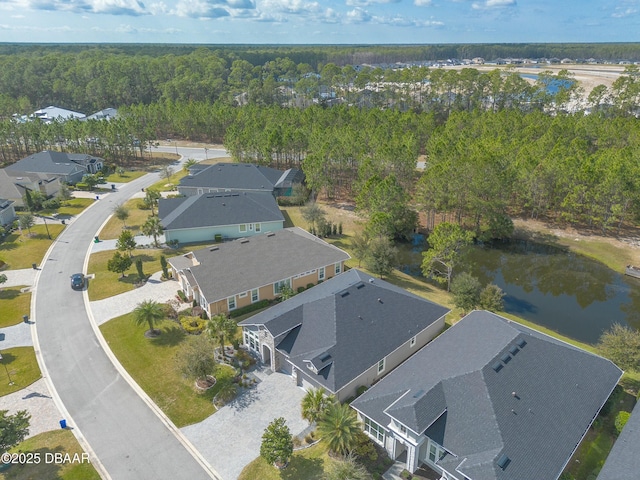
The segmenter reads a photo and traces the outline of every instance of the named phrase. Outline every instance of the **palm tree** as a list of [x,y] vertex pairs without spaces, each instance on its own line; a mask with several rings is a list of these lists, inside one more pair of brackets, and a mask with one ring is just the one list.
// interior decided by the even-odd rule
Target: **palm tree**
[[220,388],[220,389],[214,398],[214,403],[217,408],[221,407],[233,400],[236,396],[238,390],[236,384],[229,382],[225,382]]
[[323,387],[318,389],[311,389],[306,393],[301,402],[302,417],[311,423],[319,421],[329,405],[335,402],[335,397],[332,395],[327,395]]
[[360,430],[359,422],[354,411],[347,404],[333,403],[328,405],[318,424],[318,431],[320,435],[327,444],[331,452],[343,455],[348,454],[355,444]]
[[221,354],[225,356],[224,350],[225,338],[229,339],[229,340],[233,338],[237,329],[237,325],[235,321],[223,314],[216,314],[207,322],[207,333],[213,338],[219,338],[221,349]]
[[192,158],[191,158],[184,162],[183,167],[182,166],[183,171],[188,173],[190,168],[198,163],[198,161]]
[[157,241],[158,236],[162,234],[163,230],[163,227],[159,218],[155,216],[150,216],[141,227],[143,234],[148,236],[152,236],[154,240],[154,245],[159,248],[158,239]]
[[162,305],[154,300],[144,300],[136,306],[133,312],[133,320],[136,325],[141,325],[148,324],[149,328],[149,334],[155,335],[159,335],[160,331],[153,329],[159,322],[165,318],[165,313]]

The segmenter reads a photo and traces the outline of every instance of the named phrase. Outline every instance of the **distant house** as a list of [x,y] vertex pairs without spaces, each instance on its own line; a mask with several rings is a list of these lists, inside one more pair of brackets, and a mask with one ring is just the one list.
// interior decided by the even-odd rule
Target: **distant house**
[[228,312],[264,300],[274,299],[280,294],[284,285],[294,290],[332,277],[344,271],[344,262],[350,258],[348,254],[299,228],[295,227],[219,244],[168,259],[174,274],[190,301],[196,300],[211,315]]
[[253,316],[242,322],[244,345],[259,355],[263,363],[268,364],[272,370],[288,374],[296,384],[305,388],[323,388],[343,401],[355,395],[359,387],[367,387],[386,375],[435,337],[444,327],[444,317],[449,310],[386,282],[352,269]]
[[296,184],[302,183],[304,176],[299,169],[290,169],[283,171],[267,167],[241,163],[218,163],[204,168],[197,166],[190,170],[191,174],[182,178],[177,188],[180,193],[187,196],[191,196],[206,193],[234,192],[238,191],[269,192],[275,197],[291,195],[292,188]]
[[117,109],[113,108],[107,108],[97,112],[86,117],[86,120],[110,120],[116,118],[117,114]]
[[214,241],[218,235],[220,239],[231,239],[245,237],[282,229],[284,225],[284,218],[274,197],[269,192],[238,192],[234,193],[215,193],[175,198],[160,199],[158,209],[161,223],[165,230],[165,240],[186,243]]
[[0,198],[0,225],[6,225],[11,223],[17,218],[13,204],[13,201]]
[[609,454],[603,467],[598,475],[597,480],[638,480],[640,469],[640,457],[639,453],[640,439],[640,402],[637,402],[632,414]]
[[45,123],[50,123],[54,121],[65,121],[73,119],[83,120],[87,116],[83,113],[77,112],[54,106],[49,106],[38,110],[28,116],[14,116],[14,120],[21,122],[31,121],[35,119],[39,119]]
[[80,181],[85,174],[94,174],[102,169],[104,162],[101,158],[96,157],[86,154],[77,154],[52,151],[42,151],[24,158],[5,168],[10,175],[35,174],[42,174],[59,178],[62,182],[74,184]]
[[358,413],[367,434],[384,448],[393,459],[401,458],[411,473],[424,463],[447,480],[554,480],[558,478],[622,375],[622,371],[610,361],[485,311],[474,311],[446,331],[350,404]]
[[60,182],[57,176],[52,175],[33,173],[13,172],[6,169],[0,169],[0,197],[14,202],[14,207],[20,208],[24,208],[24,196],[27,189],[31,191],[38,191],[46,197],[55,196],[60,188]]

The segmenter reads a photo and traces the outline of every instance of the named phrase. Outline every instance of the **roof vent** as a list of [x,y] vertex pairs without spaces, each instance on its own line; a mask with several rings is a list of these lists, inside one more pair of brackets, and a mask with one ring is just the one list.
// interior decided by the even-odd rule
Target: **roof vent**
[[383,304],[383,302],[380,297],[379,299],[378,297],[377,301],[382,304]]
[[269,232],[265,235],[268,237],[274,237],[275,235],[275,233],[273,232]]
[[423,389],[419,389],[413,396],[413,398],[418,398],[422,396],[425,392],[425,390]]
[[519,348],[515,345],[514,345],[510,347],[509,352],[510,354],[515,356],[519,351]]
[[503,454],[498,458],[497,463],[498,467],[500,467],[503,471],[509,465],[510,461],[509,457],[504,454]]
[[242,244],[244,244],[249,243],[249,239],[243,238],[245,239],[241,239],[240,242]]
[[507,363],[511,360],[512,357],[507,353],[501,357],[502,362]]
[[522,338],[516,343],[519,348],[521,349],[527,344],[526,340]]
[[492,368],[493,368],[495,372],[499,372],[503,367],[502,363],[498,362],[497,362],[493,364]]
[[349,295],[349,292],[348,291],[344,291],[340,293],[340,296],[343,298]]
[[369,278],[369,283],[373,284],[374,283],[374,279],[373,278]]
[[364,287],[365,286],[364,283],[361,282],[357,284],[356,287],[358,289],[360,289]]
[[215,246],[211,247],[209,251],[211,251],[211,252],[219,250],[219,247],[218,246]]

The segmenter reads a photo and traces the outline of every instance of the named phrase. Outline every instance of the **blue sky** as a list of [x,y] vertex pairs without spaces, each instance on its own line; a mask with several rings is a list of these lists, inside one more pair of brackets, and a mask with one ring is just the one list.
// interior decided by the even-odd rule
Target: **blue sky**
[[16,0],[0,0],[0,42],[92,43],[196,43],[213,44],[236,43],[285,44],[475,43],[566,42],[634,42],[640,40],[640,0],[327,0]]

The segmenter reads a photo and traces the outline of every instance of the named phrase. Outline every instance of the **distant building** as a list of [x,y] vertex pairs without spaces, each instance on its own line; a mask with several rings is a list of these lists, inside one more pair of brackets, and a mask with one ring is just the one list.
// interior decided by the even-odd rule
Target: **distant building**
[[6,225],[12,223],[16,219],[16,215],[14,207],[14,202],[10,200],[0,198],[0,225]]
[[117,109],[113,108],[106,108],[97,112],[86,117],[86,120],[110,120],[116,118],[117,114]]
[[72,184],[79,182],[85,174],[95,174],[103,168],[104,163],[103,159],[86,154],[76,154],[45,150],[24,158],[6,168],[7,173],[13,176],[17,176],[35,174],[40,174],[48,176],[54,176],[60,179],[60,181]]

